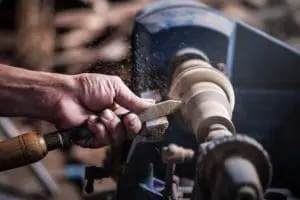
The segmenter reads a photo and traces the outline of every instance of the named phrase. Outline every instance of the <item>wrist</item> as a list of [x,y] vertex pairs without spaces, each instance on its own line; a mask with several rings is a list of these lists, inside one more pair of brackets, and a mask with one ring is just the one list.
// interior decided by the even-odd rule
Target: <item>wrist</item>
[[50,122],[55,121],[57,117],[56,118],[57,112],[57,108],[63,99],[67,96],[71,98],[75,96],[76,88],[76,83],[72,75],[66,75],[54,73],[40,73],[36,75],[39,76],[39,80],[37,80],[37,85],[33,86],[33,90],[35,94],[39,98],[34,100],[37,106],[35,106],[29,111],[27,111],[29,116]]
[[66,92],[75,91],[74,84],[72,80],[72,76],[52,73],[33,71],[7,66],[1,66],[0,71],[0,103],[2,104],[0,107],[0,114],[3,116],[24,116],[49,121],[53,116],[55,106]]

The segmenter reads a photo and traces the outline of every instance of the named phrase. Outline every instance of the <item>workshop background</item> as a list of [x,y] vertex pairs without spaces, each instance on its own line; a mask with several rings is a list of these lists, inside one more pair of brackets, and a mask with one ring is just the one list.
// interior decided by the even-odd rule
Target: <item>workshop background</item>
[[[66,1],[54,0],[0,0],[0,63],[21,67],[34,70],[72,74],[82,73],[93,67],[93,72],[118,75],[124,80],[126,84],[130,84],[130,71],[131,67],[130,54],[130,37],[132,26],[132,20],[137,11],[152,0],[129,1],[123,0],[70,0]],[[112,192],[115,186],[113,181],[108,179],[99,181],[95,195],[87,197],[82,196],[82,183],[79,177],[71,181],[63,174],[68,166],[72,169],[70,163],[80,167],[82,164],[99,166],[105,157],[105,148],[93,150],[75,146],[70,149],[52,152],[40,163],[44,164],[35,167],[41,170],[45,167],[47,173],[42,173],[44,179],[51,177],[56,185],[52,185],[51,178],[43,188],[39,180],[28,167],[11,170],[0,174],[0,200],[4,194],[14,195],[10,199],[38,198],[46,199],[42,195],[52,196],[44,192],[49,187],[55,190],[55,186],[59,189],[54,200],[67,199],[101,199],[100,195],[104,192]],[[279,39],[288,43],[296,48],[300,48],[300,0],[201,0],[203,2],[223,11],[234,18],[243,21],[268,33]],[[10,119],[16,130],[16,134],[26,133],[32,130],[37,130],[43,133],[55,130],[51,124],[26,118]],[[4,118],[2,122],[7,122]],[[4,134],[1,139],[5,139]]]

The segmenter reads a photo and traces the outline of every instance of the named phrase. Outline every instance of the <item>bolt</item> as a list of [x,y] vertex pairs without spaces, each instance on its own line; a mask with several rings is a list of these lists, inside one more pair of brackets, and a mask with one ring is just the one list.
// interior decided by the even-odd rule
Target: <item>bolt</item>
[[192,149],[188,149],[180,147],[174,144],[170,144],[169,146],[163,148],[162,153],[162,159],[164,163],[182,163],[188,160],[192,160],[194,156],[194,152]]

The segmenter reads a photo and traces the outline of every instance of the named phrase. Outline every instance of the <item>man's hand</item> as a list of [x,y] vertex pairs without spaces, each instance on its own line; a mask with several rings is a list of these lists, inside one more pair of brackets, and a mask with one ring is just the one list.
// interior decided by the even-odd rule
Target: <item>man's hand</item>
[[124,138],[124,128],[129,128],[133,133],[137,133],[141,128],[141,123],[137,116],[133,113],[126,115],[122,123],[118,115],[129,112],[138,112],[143,110],[153,104],[136,96],[123,82],[120,78],[113,76],[93,74],[67,75],[27,70],[10,66],[0,65],[0,116],[12,117],[21,116],[34,118],[47,121],[54,124],[58,128],[66,128],[80,125],[85,122],[96,135],[96,139],[81,143],[82,146],[94,148],[106,145],[110,143],[110,137],[118,142]]
[[136,114],[132,113],[125,115],[123,122],[118,116],[129,112],[140,112],[153,104],[136,96],[124,83],[119,77],[113,76],[94,74],[83,74],[73,76],[73,81],[74,91],[64,93],[59,100],[55,109],[54,116],[56,116],[54,123],[58,128],[65,128],[75,126],[87,122],[88,126],[96,135],[96,139],[87,140],[79,144],[84,147],[97,148],[108,144],[112,138],[115,142],[125,139],[125,129],[129,129],[130,132],[137,133],[141,130],[141,122]]

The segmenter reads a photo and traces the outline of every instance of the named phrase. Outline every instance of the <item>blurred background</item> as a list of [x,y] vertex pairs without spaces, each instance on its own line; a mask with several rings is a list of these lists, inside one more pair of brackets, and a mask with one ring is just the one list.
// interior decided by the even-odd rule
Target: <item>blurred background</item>
[[[146,4],[152,0],[67,0],[63,1],[57,0],[0,0],[0,63],[16,66],[33,70],[70,74],[75,74],[85,72],[91,68],[93,72],[118,75],[129,85],[131,76],[130,45],[130,37],[134,15]],[[97,182],[97,195],[87,197],[82,195],[82,187],[84,183],[80,176],[73,176],[74,172],[84,172],[81,164],[99,166],[105,157],[105,148],[93,150],[75,146],[70,149],[52,152],[35,169],[35,173],[27,167],[11,170],[0,174],[0,199],[21,199],[46,198],[39,195],[51,196],[45,192],[47,187],[59,189],[54,199],[105,199],[100,197],[103,192],[111,192],[115,187],[115,183],[109,179]],[[201,0],[203,2],[223,11],[234,19],[241,20],[255,27],[264,31],[296,48],[300,47],[300,0]],[[17,134],[25,133],[33,130],[37,130],[44,133],[54,130],[53,126],[48,123],[25,118],[13,118],[11,122]],[[43,186],[40,179],[48,180]],[[9,193],[11,197],[3,195]],[[5,138],[2,133],[1,140]],[[40,174],[36,176],[38,169]]]

